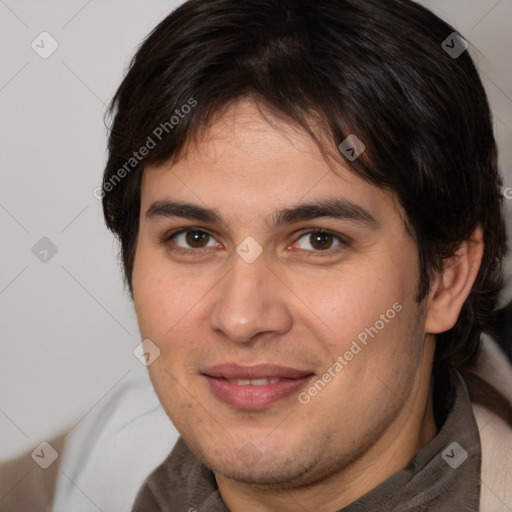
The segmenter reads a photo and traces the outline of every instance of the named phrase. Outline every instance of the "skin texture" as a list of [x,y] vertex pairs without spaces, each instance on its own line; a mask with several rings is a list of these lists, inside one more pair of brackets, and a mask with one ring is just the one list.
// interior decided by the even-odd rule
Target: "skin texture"
[[[194,454],[213,470],[223,499],[231,511],[282,511],[303,509],[331,512],[354,501],[406,465],[436,433],[430,388],[435,334],[453,326],[476,275],[482,251],[481,233],[475,232],[474,242],[463,246],[433,283],[429,298],[421,305],[415,301],[419,272],[417,248],[403,221],[404,216],[393,195],[361,180],[340,163],[328,163],[308,135],[274,118],[270,123],[252,102],[243,100],[221,115],[179,161],[145,169],[143,181],[140,223],[133,276],[134,300],[142,337],[151,339],[162,353],[149,367],[150,376],[163,407]],[[227,362],[249,365],[271,363],[311,371],[318,379],[366,328],[373,326],[395,303],[402,308],[305,406],[297,400],[297,393],[261,410],[240,410],[228,405],[213,395],[202,372],[212,365]],[[274,227],[271,217],[278,209],[341,197],[369,211],[378,223],[372,226],[355,220],[323,217]],[[215,210],[223,220],[222,224],[183,218],[145,215],[153,202],[166,200],[185,202]],[[235,250],[249,236],[261,245],[263,253],[252,263],[245,262]],[[327,230],[351,242],[334,240],[330,249],[311,244],[311,229]],[[173,231],[185,228],[207,232],[206,247],[190,247],[184,235],[172,237]]]

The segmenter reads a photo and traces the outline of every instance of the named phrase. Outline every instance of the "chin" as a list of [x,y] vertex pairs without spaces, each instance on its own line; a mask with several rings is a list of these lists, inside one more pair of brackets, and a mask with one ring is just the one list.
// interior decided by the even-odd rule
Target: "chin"
[[259,453],[250,441],[239,450],[228,453],[217,450],[211,453],[196,453],[195,455],[216,475],[226,479],[249,485],[261,486],[271,488],[276,486],[282,489],[287,488],[291,489],[309,485],[317,481],[312,470],[318,463],[314,460],[306,460],[304,450],[299,452],[304,458],[300,461],[295,454],[286,455],[275,449],[267,449],[266,453]]

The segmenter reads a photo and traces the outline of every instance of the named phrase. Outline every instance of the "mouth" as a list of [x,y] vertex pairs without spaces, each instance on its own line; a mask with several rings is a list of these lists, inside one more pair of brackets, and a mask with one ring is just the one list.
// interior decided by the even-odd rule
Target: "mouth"
[[307,385],[314,375],[312,372],[295,368],[266,364],[247,366],[228,363],[209,368],[202,373],[208,383],[210,391],[221,401],[237,409],[256,410],[264,409],[298,392]]

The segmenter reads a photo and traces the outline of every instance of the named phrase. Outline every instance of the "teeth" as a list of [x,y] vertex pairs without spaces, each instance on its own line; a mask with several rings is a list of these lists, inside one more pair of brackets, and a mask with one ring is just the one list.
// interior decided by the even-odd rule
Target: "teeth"
[[277,378],[272,378],[268,379],[262,378],[264,379],[228,379],[228,382],[240,386],[245,386],[250,385],[259,386],[276,383],[281,379]]

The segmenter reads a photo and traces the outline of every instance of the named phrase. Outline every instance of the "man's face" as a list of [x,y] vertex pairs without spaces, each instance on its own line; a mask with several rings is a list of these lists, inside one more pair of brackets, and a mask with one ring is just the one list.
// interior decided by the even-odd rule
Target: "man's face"
[[428,397],[433,341],[424,332],[425,310],[415,300],[419,277],[417,250],[392,195],[362,180],[340,164],[329,164],[308,135],[276,120],[267,122],[252,103],[243,101],[223,115],[178,163],[147,168],[143,179],[140,224],[133,277],[134,299],[142,337],[150,339],[162,352],[148,369],[162,405],[192,451],[219,476],[248,483],[292,485],[316,482],[337,470],[372,459],[375,465],[392,447],[415,444]]

